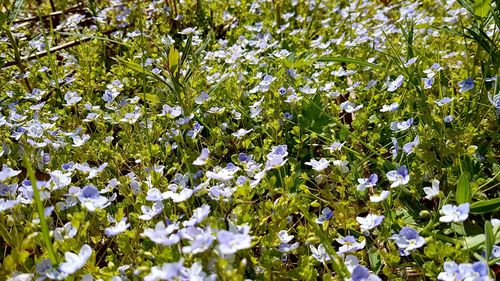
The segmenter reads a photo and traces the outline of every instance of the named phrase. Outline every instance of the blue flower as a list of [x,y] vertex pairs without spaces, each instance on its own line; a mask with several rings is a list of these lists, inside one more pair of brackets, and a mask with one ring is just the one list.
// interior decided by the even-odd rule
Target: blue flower
[[178,234],[173,232],[179,228],[178,222],[172,223],[167,226],[163,223],[165,222],[161,221],[156,224],[155,229],[147,228],[144,231],[140,236],[148,237],[149,239],[157,244],[168,246],[176,244],[181,240]]
[[361,242],[357,242],[355,237],[351,236],[344,236],[346,237],[336,239],[337,242],[342,245],[339,249],[340,254],[341,253],[348,253],[357,251],[362,249],[365,247],[366,241],[364,240]]
[[413,118],[409,118],[409,119],[405,121],[395,122],[391,122],[390,129],[395,132],[399,132],[404,131],[410,128],[413,123],[414,119]]
[[190,245],[182,247],[182,252],[187,253],[196,254],[204,252],[209,249],[215,239],[215,238],[212,234],[211,228],[209,227],[205,230],[199,227],[189,226],[189,227],[182,229],[179,233],[182,239],[190,240]]
[[360,225],[361,230],[366,232],[376,227],[381,224],[381,223],[385,217],[381,214],[380,216],[372,214],[369,214],[365,217],[357,217],[356,220]]
[[404,81],[404,77],[403,75],[399,75],[397,78],[389,83],[388,86],[387,90],[390,92],[394,92],[395,91],[402,85]]
[[144,277],[144,281],[148,281],[167,280],[171,281],[176,280],[180,280],[181,275],[185,269],[183,265],[185,259],[181,259],[177,262],[171,263],[165,263],[161,266],[155,266],[151,267],[151,271],[148,275]]
[[123,232],[130,227],[130,223],[126,223],[127,219],[126,217],[119,222],[114,225],[116,226],[113,226],[105,228],[105,232],[106,236],[114,236],[119,234]]
[[326,221],[330,220],[333,216],[333,212],[329,207],[325,207],[322,211],[318,218],[316,219],[316,223],[318,224],[322,224]]
[[251,247],[251,236],[247,234],[249,231],[249,227],[242,227],[236,232],[221,230],[217,233],[217,239],[219,244],[216,248],[218,252],[224,255],[236,253],[239,250],[246,249]]
[[451,103],[454,99],[455,98],[444,97],[444,98],[437,100],[434,101],[437,105],[441,107],[446,104]]
[[79,254],[77,254],[70,252],[66,252],[65,255],[65,262],[64,262],[59,265],[59,271],[67,275],[73,274],[84,266],[90,257],[92,253],[92,249],[89,245],[85,244],[80,248]]
[[381,280],[378,276],[372,273],[370,273],[368,269],[360,265],[356,265],[352,270],[351,275],[351,279],[350,277],[349,281],[377,281]]
[[393,182],[392,183],[390,187],[392,188],[395,187],[402,185],[406,185],[409,181],[410,177],[409,178],[409,173],[407,167],[404,165],[395,170],[389,171],[386,175],[389,181]]
[[81,203],[84,207],[90,211],[94,211],[96,209],[102,209],[110,205],[110,201],[112,201],[107,198],[103,196],[101,196],[97,188],[91,185],[87,185],[77,194],[78,198]]
[[439,220],[446,223],[453,222],[462,222],[466,220],[468,218],[470,205],[469,203],[465,203],[458,206],[447,204],[442,207],[441,212],[444,216],[441,216]]
[[468,78],[468,79],[458,82],[458,84],[460,87],[460,93],[462,93],[466,91],[470,90],[474,88],[474,82],[473,78]]
[[378,178],[377,174],[372,174],[368,177],[370,178],[358,178],[358,180],[357,180],[359,184],[357,187],[357,190],[361,192],[363,192],[366,188],[370,187],[374,187],[377,183],[378,182]]
[[408,143],[403,146],[403,151],[409,155],[410,154],[413,152],[414,152],[414,148],[419,144],[419,136],[417,135],[414,140]]
[[419,235],[419,233],[414,229],[410,227],[403,227],[399,233],[392,235],[390,239],[394,239],[400,251],[401,256],[406,256],[410,254],[410,252],[415,250],[421,247],[425,244],[425,239]]

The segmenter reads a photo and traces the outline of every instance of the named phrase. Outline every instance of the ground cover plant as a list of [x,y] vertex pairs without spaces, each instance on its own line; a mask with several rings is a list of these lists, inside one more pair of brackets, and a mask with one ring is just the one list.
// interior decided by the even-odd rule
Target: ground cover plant
[[500,0],[414,1],[239,0],[79,1],[62,0],[44,1],[6,0],[0,6],[0,280],[476,280],[496,280],[500,273],[499,166],[500,82]]

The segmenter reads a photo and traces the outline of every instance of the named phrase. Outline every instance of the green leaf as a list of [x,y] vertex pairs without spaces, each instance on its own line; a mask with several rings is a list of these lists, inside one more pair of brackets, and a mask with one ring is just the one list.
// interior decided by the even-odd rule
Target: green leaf
[[144,100],[152,104],[158,104],[160,103],[160,99],[155,95],[150,93],[143,94],[145,93],[139,93],[135,95],[142,99],[146,99]]
[[484,226],[485,238],[485,255],[486,261],[489,261],[492,251],[493,248],[495,244],[495,238],[493,233],[493,229],[492,225],[490,221],[486,221]]
[[368,254],[370,265],[371,270],[376,274],[378,274],[381,268],[381,262],[379,252],[375,247],[371,247],[368,252]]
[[327,56],[323,56],[319,58],[318,57],[317,61],[324,62],[341,62],[355,64],[363,66],[366,66],[379,69],[384,69],[383,67],[363,60],[354,58],[338,56],[338,57]]
[[475,0],[475,2],[472,6],[475,15],[481,17],[486,17],[488,14],[491,8],[490,3],[491,5],[491,0]]
[[8,19],[8,24],[11,25],[15,20],[21,11],[24,6],[24,0],[16,0],[12,5],[12,7],[11,7]]
[[477,201],[471,204],[470,209],[470,213],[477,214],[482,214],[492,212],[498,210],[500,207],[500,198],[493,198],[495,199],[483,200]]
[[462,204],[468,202],[470,202],[472,195],[470,183],[469,179],[466,173],[462,173],[458,181],[456,193],[456,201],[458,204]]
[[179,64],[179,51],[172,46],[171,46],[169,51],[168,60],[171,71],[175,74],[177,72]]

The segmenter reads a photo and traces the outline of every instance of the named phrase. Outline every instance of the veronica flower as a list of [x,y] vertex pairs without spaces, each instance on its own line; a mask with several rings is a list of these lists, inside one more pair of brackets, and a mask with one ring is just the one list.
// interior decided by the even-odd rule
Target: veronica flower
[[217,276],[216,274],[212,274],[208,276],[207,275],[202,269],[202,265],[198,262],[194,262],[191,267],[192,268],[184,268],[181,272],[182,276],[181,280],[203,281],[215,281],[217,280]]
[[329,207],[325,207],[321,212],[321,213],[317,219],[316,218],[316,223],[318,224],[322,224],[326,221],[331,219],[333,216],[333,212]]
[[186,188],[183,185],[171,184],[168,187],[169,190],[166,192],[166,196],[171,199],[172,199],[173,202],[178,203],[182,202],[188,199],[192,196],[194,192],[192,189]]
[[422,80],[424,84],[424,89],[431,89],[434,82],[434,78],[422,78]]
[[400,255],[405,256],[409,255],[411,251],[413,251],[421,247],[425,244],[425,239],[419,235],[419,233],[414,229],[410,227],[405,227],[397,234],[392,235],[390,239],[394,239],[397,245],[400,250]]
[[269,170],[283,166],[287,161],[287,159],[283,159],[288,155],[287,149],[287,145],[281,145],[277,146],[272,146],[272,151],[268,154],[267,155],[266,168],[264,169]]
[[393,145],[390,150],[390,151],[392,155],[392,159],[395,159],[397,156],[399,152],[399,148],[398,143],[396,138],[391,138]]
[[414,148],[419,145],[419,136],[417,135],[414,140],[410,142],[405,144],[403,147],[403,151],[409,155],[410,154],[414,152]]
[[382,215],[380,216],[372,214],[369,214],[365,217],[357,217],[356,220],[360,225],[361,230],[366,232],[376,227],[381,224],[381,223],[385,217],[385,216]]
[[106,236],[114,236],[119,234],[123,232],[130,227],[130,223],[126,223],[127,219],[126,217],[119,222],[114,225],[116,226],[113,226],[105,228],[105,232]]
[[395,170],[389,171],[386,175],[389,181],[393,182],[392,183],[390,187],[393,188],[401,185],[405,185],[409,182],[410,178],[407,167],[404,165]]
[[500,110],[500,94],[492,95],[490,94],[492,93],[488,93],[488,98],[491,104],[498,110]]
[[141,206],[142,215],[138,216],[139,219],[146,220],[150,220],[154,217],[160,214],[163,210],[164,206],[161,201],[158,201],[154,203],[152,207],[146,206],[145,205]]
[[474,88],[474,79],[472,78],[468,78],[468,79],[458,82],[458,84],[460,88],[460,93],[462,93],[466,91],[470,90]]
[[361,242],[357,242],[355,237],[351,236],[344,236],[346,237],[336,239],[337,242],[342,245],[339,249],[340,254],[341,253],[348,253],[357,251],[362,249],[365,247],[366,241],[364,240]]
[[455,98],[444,97],[444,98],[437,100],[434,101],[437,105],[441,107],[446,104],[451,103],[454,99]]
[[300,92],[301,92],[308,95],[312,95],[316,93],[317,92],[317,88],[312,88],[308,85],[303,86],[305,87],[299,87]]
[[205,165],[208,159],[210,152],[207,148],[203,148],[200,155],[193,163],[193,165],[200,166]]
[[465,203],[458,206],[453,205],[449,204],[444,205],[440,211],[443,216],[441,216],[439,220],[446,223],[453,222],[462,222],[466,220],[468,218],[470,205],[469,203]]
[[190,226],[184,229],[179,232],[179,235],[183,238],[191,241],[190,245],[182,247],[182,252],[187,253],[196,254],[204,252],[209,249],[215,239],[215,238],[212,234],[211,228],[209,227],[205,230],[194,226]]
[[110,205],[110,204],[112,200],[109,199],[103,196],[101,196],[97,188],[91,185],[87,185],[79,192],[77,196],[79,200],[84,207],[90,211],[94,211],[96,209],[102,209]]
[[241,128],[236,132],[232,133],[232,135],[236,137],[238,139],[239,139],[247,134],[252,131],[254,130],[252,129],[248,130]]
[[383,190],[380,195],[374,195],[370,196],[370,201],[376,203],[380,202],[384,200],[390,195],[390,191]]
[[340,103],[340,109],[348,113],[352,113],[359,110],[359,109],[363,108],[363,105],[357,105],[352,102],[348,101],[347,101]]
[[468,263],[458,264],[452,260],[451,262],[445,262],[444,267],[443,265],[444,272],[441,272],[438,276],[438,280],[447,281],[454,281],[458,280],[471,281],[490,281],[494,280],[488,276],[489,272],[489,268],[487,264],[483,262],[479,261],[472,264]]
[[220,230],[217,234],[217,239],[220,244],[216,247],[219,253],[226,255],[227,254],[234,254],[239,250],[246,249],[251,247],[251,237],[246,230],[242,233],[236,233],[229,231],[224,230]]
[[388,86],[387,90],[390,92],[393,92],[397,90],[402,85],[404,81],[404,77],[403,75],[399,75],[397,78],[389,83]]
[[56,240],[62,240],[72,238],[77,235],[77,228],[74,227],[71,223],[72,222],[68,222],[62,227],[56,228],[53,233],[55,241]]
[[452,115],[447,115],[449,116],[444,117],[443,121],[446,123],[450,123],[454,121],[455,119],[456,118]]
[[183,265],[185,259],[181,259],[177,262],[171,263],[165,263],[161,266],[155,266],[151,267],[151,272],[144,277],[144,281],[148,281],[167,280],[171,281],[176,280],[180,280],[181,275],[185,268]]
[[163,109],[161,114],[158,114],[158,116],[166,116],[170,118],[175,118],[181,116],[183,113],[183,111],[181,107],[180,106],[176,106],[172,107],[167,104],[165,104],[164,106],[163,104]]
[[439,192],[439,187],[440,183],[439,180],[433,179],[431,182],[431,187],[424,187],[423,189],[426,195],[425,198],[429,200],[430,200],[435,197],[438,196]]
[[65,274],[69,275],[74,273],[80,269],[85,265],[87,261],[90,257],[92,253],[92,249],[89,245],[85,244],[80,248],[79,254],[77,254],[70,252],[65,252],[65,262],[64,262],[59,265],[59,271]]
[[344,160],[335,160],[331,162],[333,163],[332,164],[340,169],[341,173],[343,173],[344,174],[349,172],[349,167],[347,166],[349,162],[350,161]]
[[235,173],[240,169],[232,164],[230,162],[224,169],[220,169],[220,167],[216,167],[213,171],[207,171],[206,174],[207,178],[222,181],[228,181],[234,178]]
[[399,103],[397,102],[393,102],[393,103],[389,105],[385,105],[385,103],[380,110],[380,112],[396,111],[399,107]]
[[180,241],[180,237],[175,233],[172,233],[180,228],[178,222],[172,223],[167,226],[163,223],[165,222],[161,221],[156,224],[155,229],[147,228],[144,231],[141,236],[147,237],[152,241],[157,244],[168,246],[176,244]]
[[8,166],[4,164],[3,167],[2,171],[0,173],[0,182],[3,182],[12,177],[16,176],[22,172],[19,170],[14,170],[9,167]]
[[3,198],[0,198],[0,213],[7,210],[11,209],[19,203],[19,201],[17,200],[7,200]]
[[90,135],[86,134],[85,134],[80,137],[79,135],[76,135],[72,137],[73,143],[72,147],[79,147],[83,145],[90,139]]
[[205,219],[208,215],[210,212],[210,206],[206,204],[205,204],[200,207],[195,209],[192,216],[188,221],[184,221],[183,224],[185,227],[192,226],[193,226],[199,223]]
[[312,166],[312,167],[315,171],[320,172],[327,168],[328,168],[329,162],[329,161],[324,158],[322,158],[318,161],[312,158],[309,162],[305,162],[306,165]]
[[368,269],[358,264],[359,265],[354,266],[351,272],[351,277],[347,280],[350,281],[381,281],[382,279],[376,275],[372,273],[370,273]]
[[79,102],[82,98],[75,92],[70,91],[65,94],[64,98],[66,102],[65,106],[71,106]]
[[370,178],[358,178],[358,180],[357,180],[359,184],[357,187],[357,190],[361,192],[362,192],[367,189],[365,188],[373,187],[377,184],[378,180],[378,178],[377,174],[372,174],[368,177]]
[[327,254],[323,244],[321,244],[317,247],[319,248],[316,248],[312,245],[310,245],[310,249],[312,253],[314,258],[318,261],[322,263],[324,263],[330,260],[331,259],[329,255]]
[[342,148],[346,142],[341,143],[339,142],[335,142],[333,143],[328,147],[325,148],[329,149],[333,154],[333,151],[341,151]]
[[390,127],[392,131],[397,132],[405,131],[406,130],[410,128],[413,123],[413,118],[409,118],[409,119],[405,121],[395,122],[391,122],[391,123]]
[[146,200],[147,201],[154,201],[152,202],[167,200],[165,199],[169,198],[168,194],[165,192],[161,193],[161,192],[159,189],[155,188],[150,188],[147,193]]

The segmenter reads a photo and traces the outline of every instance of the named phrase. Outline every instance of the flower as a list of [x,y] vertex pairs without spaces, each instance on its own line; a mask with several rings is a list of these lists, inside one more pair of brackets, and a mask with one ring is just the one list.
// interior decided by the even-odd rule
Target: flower
[[211,228],[209,227],[205,230],[198,227],[190,226],[183,229],[179,232],[180,237],[191,241],[190,245],[182,247],[182,253],[189,253],[196,254],[204,252],[209,249],[215,239],[215,238],[212,234]]
[[380,110],[380,112],[396,111],[398,109],[399,105],[399,104],[400,103],[396,102],[391,103],[393,104],[387,105],[384,104]]
[[340,169],[341,173],[343,173],[344,174],[349,172],[349,167],[347,166],[349,162],[350,161],[344,160],[335,160],[331,162],[333,163],[332,164]]
[[219,245],[215,248],[222,254],[234,254],[239,250],[246,249],[251,247],[251,237],[248,233],[249,228],[243,229],[243,233],[238,233],[240,232],[235,233],[230,231],[224,230],[220,230],[217,234],[217,240],[219,241]]
[[445,97],[439,100],[436,100],[434,101],[437,105],[441,107],[446,104],[450,103],[455,99],[453,98]]
[[359,109],[363,108],[363,105],[357,105],[352,102],[348,101],[347,101],[340,103],[340,109],[348,113],[352,113],[359,110]]
[[200,207],[194,210],[193,213],[192,217],[187,221],[184,221],[183,224],[186,227],[190,226],[194,226],[202,221],[207,217],[210,212],[210,206],[206,204],[205,204]]
[[400,250],[400,256],[406,256],[410,254],[410,252],[421,247],[425,244],[425,239],[419,235],[419,233],[414,229],[410,227],[403,227],[399,233],[392,235],[390,239],[394,239],[397,245]]
[[462,93],[466,91],[470,90],[474,88],[474,82],[473,78],[468,78],[462,81],[458,82],[458,84],[460,87],[460,93]]
[[405,144],[403,147],[403,151],[409,155],[410,154],[413,152],[414,152],[414,148],[419,144],[419,136],[417,135],[414,140],[410,142]]
[[397,78],[389,83],[388,86],[387,90],[390,92],[394,92],[395,91],[402,85],[404,81],[404,77],[403,75],[399,75]]
[[399,148],[398,143],[396,138],[391,138],[393,145],[390,150],[390,151],[392,155],[392,159],[395,159],[397,156],[399,152]]
[[498,110],[500,110],[500,94],[492,95],[490,94],[492,93],[488,93],[488,98],[491,104]]
[[380,202],[384,200],[390,195],[390,191],[383,190],[380,195],[374,195],[370,196],[370,201],[376,203]]
[[168,281],[178,280],[185,268],[183,265],[185,259],[181,259],[177,262],[169,263],[165,263],[161,266],[155,266],[151,267],[151,272],[144,277],[144,281],[170,280]]
[[425,198],[429,200],[430,200],[439,194],[439,187],[440,183],[439,180],[435,179],[434,178],[431,182],[431,187],[424,187],[423,189],[426,195]]
[[352,270],[350,279],[347,280],[352,281],[378,281],[383,280],[374,274],[369,272],[369,270],[363,266],[359,265],[356,265]]
[[0,173],[0,182],[3,182],[12,177],[16,176],[22,172],[19,170],[14,170],[4,164],[1,172]]
[[126,223],[127,219],[126,217],[119,222],[114,225],[116,226],[113,226],[105,228],[105,233],[108,237],[117,235],[123,232],[130,227],[130,223]]
[[316,219],[316,223],[318,224],[322,224],[326,221],[332,218],[333,216],[333,212],[329,207],[325,207],[322,211],[318,218]]
[[323,244],[321,244],[317,247],[319,248],[316,248],[312,245],[310,245],[310,249],[312,253],[314,258],[318,261],[323,263],[328,261],[330,260],[330,256],[327,254]]
[[200,166],[206,164],[207,161],[210,153],[209,149],[205,148],[203,148],[200,155],[193,163],[193,165]]
[[163,204],[161,201],[158,201],[154,203],[152,207],[146,206],[145,205],[141,206],[142,215],[138,216],[139,219],[144,220],[150,220],[154,217],[162,212],[163,210],[164,205]]
[[320,172],[327,168],[328,168],[329,162],[329,161],[324,158],[322,158],[318,161],[312,158],[309,162],[305,162],[306,165],[312,166],[312,167],[315,171]]
[[379,215],[369,214],[365,217],[356,217],[356,220],[360,225],[361,230],[366,231],[370,230],[381,224],[381,223],[385,217],[383,215],[377,216]]
[[100,195],[100,194],[97,188],[91,185],[88,185],[81,189],[77,196],[79,200],[84,207],[90,211],[94,211],[96,209],[102,209],[110,205],[111,201],[113,201],[105,197]]
[[253,131],[253,129],[247,130],[243,128],[240,128],[239,130],[231,134],[234,136],[238,139],[239,139],[247,134],[252,131]]
[[339,249],[340,254],[341,253],[348,253],[357,251],[363,249],[366,243],[365,239],[361,242],[357,242],[355,237],[351,236],[344,236],[346,237],[336,239],[337,242],[342,245]]
[[89,245],[85,244],[80,248],[79,254],[77,254],[70,252],[65,252],[65,262],[61,263],[59,266],[59,271],[65,274],[69,275],[74,273],[80,269],[85,265],[87,261],[90,257],[92,253],[92,249]]
[[362,192],[367,189],[366,188],[370,187],[374,187],[377,183],[378,182],[378,178],[377,174],[372,174],[368,177],[370,178],[358,178],[358,180],[357,180],[359,184],[357,187],[357,190],[361,192]]
[[68,239],[74,237],[77,233],[77,228],[74,227],[71,223],[72,222],[67,222],[63,227],[57,228],[54,230],[53,235],[55,240],[61,240]]
[[409,118],[409,119],[405,121],[395,122],[391,122],[390,129],[395,132],[399,132],[404,131],[410,128],[413,123],[413,118]]
[[447,281],[486,281],[493,280],[488,276],[489,268],[487,264],[483,262],[479,261],[472,264],[468,263],[457,264],[456,262],[453,261],[449,262],[445,262],[443,266],[444,272],[439,273],[438,280]]
[[288,155],[287,149],[287,145],[279,145],[277,146],[273,146],[271,152],[267,154],[267,160],[265,166],[265,170],[269,170],[283,166],[287,161],[287,159],[283,159]]
[[441,210],[441,214],[443,214],[444,215],[439,218],[440,222],[446,222],[444,223],[455,222],[462,222],[466,220],[468,218],[470,205],[469,203],[465,203],[458,206],[453,205],[449,204],[444,205]]
[[395,170],[389,171],[386,175],[389,181],[393,182],[392,183],[390,187],[392,188],[395,187],[402,185],[406,185],[409,181],[410,178],[409,175],[407,167],[404,165]]
[[147,228],[144,231],[141,236],[147,237],[152,241],[157,244],[168,246],[176,244],[180,241],[180,237],[176,233],[172,233],[176,230],[180,228],[178,223],[171,223],[166,226],[162,220],[156,224],[155,229]]

